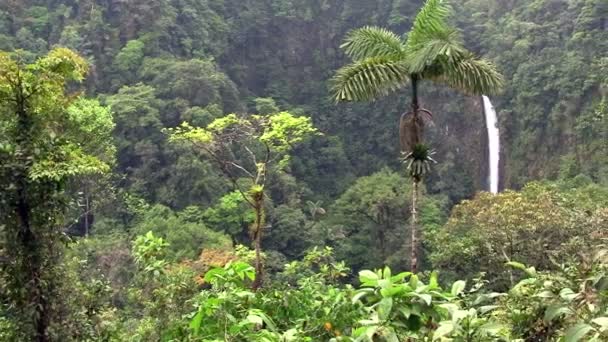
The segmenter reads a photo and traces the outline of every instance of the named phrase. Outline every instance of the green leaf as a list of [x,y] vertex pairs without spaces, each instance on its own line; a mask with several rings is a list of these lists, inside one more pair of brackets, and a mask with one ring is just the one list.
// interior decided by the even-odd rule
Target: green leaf
[[546,309],[544,317],[545,322],[550,322],[562,315],[565,315],[573,313],[572,312],[568,307],[561,305],[552,305]]
[[414,274],[410,277],[409,284],[412,289],[416,289],[418,285],[419,279],[417,275]]
[[380,320],[384,321],[388,319],[390,315],[392,309],[393,303],[393,299],[390,297],[386,297],[381,300],[378,304],[378,310],[377,310]]
[[567,330],[564,337],[564,342],[575,342],[579,341],[586,335],[591,331],[593,330],[593,327],[587,324],[583,323],[579,323],[572,327]]
[[428,294],[415,294],[416,296],[424,301],[426,305],[430,306],[432,301],[432,296]]
[[391,288],[392,284],[391,285],[390,279],[379,279],[376,286],[383,289],[387,289]]
[[578,294],[573,291],[573,290],[569,288],[565,288],[561,290],[559,295],[560,295],[561,298],[569,302],[570,302],[575,299],[578,295]]
[[399,309],[399,310],[404,316],[407,320],[409,318],[412,313],[411,308],[408,306],[404,306]]
[[364,270],[359,272],[359,279],[362,284],[365,284],[374,286],[377,284],[378,280],[379,279],[377,274],[371,271],[367,270]]
[[551,298],[555,297],[555,293],[554,295],[553,292],[552,292],[548,290],[545,290],[539,293],[540,294],[535,295],[535,297],[542,298]]
[[498,297],[505,296],[505,294],[501,293],[494,292],[492,293],[482,294],[477,297],[473,303],[474,306],[478,305],[485,302],[490,301]]
[[[488,94],[490,95],[499,93],[504,86],[504,81],[503,77],[497,70],[495,65],[489,61],[477,58],[472,54],[467,52],[462,54],[459,58],[448,59],[442,65],[444,73],[437,78],[444,82],[451,87],[462,91],[467,94],[476,95]],[[536,272],[532,266],[531,268],[522,270],[531,275]]]
[[392,274],[390,268],[387,266],[386,266],[383,271],[383,278],[386,279],[390,279]]
[[454,326],[452,322],[448,321],[445,321],[440,323],[439,327],[435,331],[433,334],[433,341],[435,341],[439,340],[443,337],[444,337],[448,335],[454,330]]
[[536,283],[538,279],[534,278],[527,278],[522,280],[512,288],[512,290],[516,290],[520,288],[521,287],[528,285],[532,285]]
[[505,328],[505,326],[501,324],[495,322],[491,322],[483,325],[479,328],[482,331],[486,334],[491,335],[497,335],[500,331],[501,330]]
[[403,53],[404,45],[398,35],[386,29],[378,27],[366,26],[349,32],[344,42],[340,47],[344,50],[347,55],[355,60],[371,57],[375,57],[386,56],[384,57],[398,56]]
[[435,289],[439,287],[438,279],[438,275],[437,272],[432,272],[430,276],[429,283],[429,288],[431,289]]
[[261,317],[264,322],[265,323],[268,330],[272,331],[276,331],[276,325],[272,319],[266,314],[260,311],[259,310],[256,314]]
[[395,331],[392,327],[388,327],[390,328],[385,328],[384,334],[386,342],[400,342],[397,335]]
[[451,289],[451,293],[453,296],[457,296],[463,292],[466,286],[466,282],[461,280],[454,282]]
[[524,271],[526,270],[526,266],[523,264],[518,262],[512,261],[510,261],[506,263],[506,265],[519,270]]
[[196,336],[199,333],[203,318],[203,311],[199,309],[199,310],[192,320],[190,324],[190,327],[193,331]]
[[248,315],[245,322],[255,324],[261,326],[263,325],[263,318],[257,315]]
[[345,101],[365,101],[388,95],[388,94],[405,86],[409,80],[409,76],[407,68],[402,61],[396,60],[386,57],[372,57],[357,61],[338,70],[335,76],[332,80],[332,86],[331,90],[334,96],[336,102]]
[[379,290],[383,298],[384,297],[395,297],[395,296],[400,294],[406,292],[406,287],[404,286],[394,286],[392,287]]
[[206,272],[204,278],[205,282],[212,282],[217,278],[222,276],[225,275],[225,270],[222,268],[214,268]]
[[374,290],[370,288],[364,288],[359,290],[358,290],[356,294],[354,295],[352,299],[352,303],[355,303],[368,294],[373,293]]
[[484,314],[496,309],[500,307],[499,305],[485,305],[487,306],[482,306],[478,309],[480,313],[480,314]]
[[404,272],[400,273],[391,277],[391,281],[394,283],[400,282],[404,280],[404,279],[413,274],[410,272]]

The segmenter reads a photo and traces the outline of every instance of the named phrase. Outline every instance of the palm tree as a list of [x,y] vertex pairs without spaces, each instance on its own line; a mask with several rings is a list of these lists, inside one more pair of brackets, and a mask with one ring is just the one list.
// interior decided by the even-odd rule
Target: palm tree
[[410,84],[412,93],[411,100],[411,110],[400,117],[400,140],[401,150],[413,181],[411,220],[412,245],[411,250],[411,271],[417,272],[417,210],[418,186],[424,175],[428,171],[432,153],[423,142],[424,127],[432,120],[431,112],[419,106],[418,87],[421,81],[430,80],[472,95],[493,94],[499,92],[503,85],[503,78],[491,62],[477,57],[465,48],[458,32],[445,21],[451,10],[444,0],[428,0],[416,17],[411,31],[402,37],[386,29],[377,27],[363,27],[350,32],[341,47],[350,58],[354,59],[352,63],[338,70],[333,79],[332,91],[336,101],[371,101],[401,89]]

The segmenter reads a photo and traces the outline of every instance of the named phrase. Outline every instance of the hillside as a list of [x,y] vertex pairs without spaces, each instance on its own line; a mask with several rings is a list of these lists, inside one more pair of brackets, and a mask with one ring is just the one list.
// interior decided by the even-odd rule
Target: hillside
[[[608,263],[605,257],[608,205],[608,1],[601,0],[0,0],[0,341],[599,341],[608,339]],[[487,95],[496,110],[500,140],[498,193],[490,193],[489,144],[482,95]]]

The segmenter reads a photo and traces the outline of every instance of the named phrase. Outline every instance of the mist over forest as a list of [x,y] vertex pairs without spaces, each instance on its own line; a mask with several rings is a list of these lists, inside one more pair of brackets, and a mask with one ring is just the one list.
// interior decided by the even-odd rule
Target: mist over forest
[[0,0],[0,341],[269,341],[349,341],[353,342],[474,341],[608,341],[608,0]]

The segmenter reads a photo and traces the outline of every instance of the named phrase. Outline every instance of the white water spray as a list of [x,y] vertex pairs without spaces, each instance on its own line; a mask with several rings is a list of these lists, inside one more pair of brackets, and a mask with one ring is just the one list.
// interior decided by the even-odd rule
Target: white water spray
[[494,193],[498,193],[499,183],[499,169],[500,147],[500,138],[499,129],[497,125],[497,117],[495,109],[487,96],[483,96],[484,114],[486,119],[486,123],[488,134],[489,156],[489,180],[490,192]]

